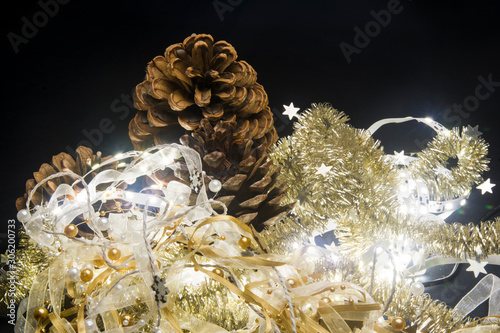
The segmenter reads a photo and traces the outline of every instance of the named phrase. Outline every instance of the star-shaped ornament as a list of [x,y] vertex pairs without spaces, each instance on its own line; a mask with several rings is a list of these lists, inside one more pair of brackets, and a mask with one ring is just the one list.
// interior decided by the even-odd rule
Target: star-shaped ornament
[[294,117],[297,117],[297,112],[301,109],[294,107],[293,101],[289,106],[284,105],[282,106],[286,109],[285,110],[283,113],[283,115],[287,115],[288,116],[290,120]]
[[478,186],[476,188],[481,190],[481,194],[484,195],[485,191],[486,192],[492,193],[492,188],[497,185],[495,184],[490,183],[490,178],[488,178],[485,182]]
[[330,245],[324,244],[324,247],[328,250],[332,252],[336,253],[338,252],[337,247],[333,241],[332,241]]
[[487,274],[487,272],[484,267],[489,263],[486,261],[481,261],[481,262],[474,260],[467,259],[470,265],[466,270],[468,271],[472,271],[474,274],[475,278],[477,278],[478,277],[480,273]]
[[402,150],[402,151],[398,153],[399,152],[394,151],[394,162],[398,165],[407,165],[409,164],[407,159],[404,153],[404,150]]
[[465,130],[467,135],[468,135],[473,138],[477,138],[483,133],[478,130],[478,125],[477,125],[473,127],[469,125],[468,125],[466,129]]
[[331,170],[332,166],[326,166],[323,162],[319,168],[318,168],[316,173],[314,174],[319,174],[323,176],[326,176],[329,171]]

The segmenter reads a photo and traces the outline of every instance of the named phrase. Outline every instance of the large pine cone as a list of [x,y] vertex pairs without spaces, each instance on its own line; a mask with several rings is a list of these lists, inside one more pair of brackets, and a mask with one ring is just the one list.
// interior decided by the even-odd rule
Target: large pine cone
[[184,133],[201,131],[201,120],[206,119],[214,126],[220,122],[234,121],[237,125],[230,141],[245,142],[252,139],[256,146],[263,144],[267,148],[276,142],[277,136],[273,123],[272,113],[268,105],[267,95],[262,86],[256,82],[257,75],[254,69],[245,61],[236,61],[237,57],[235,49],[225,41],[214,42],[212,36],[203,34],[197,35],[193,34],[180,43],[167,47],[164,56],[157,56],[147,65],[145,81],[137,85],[134,100],[135,106],[139,111],[129,124],[129,135],[135,148],[139,150],[158,144],[174,142]]
[[[76,150],[76,162],[71,155],[63,152],[57,155],[53,156],[51,164],[43,163],[38,172],[34,172],[34,179],[29,179],[26,183],[26,192],[23,197],[19,197],[16,201],[16,207],[18,210],[25,209],[28,196],[35,186],[46,178],[54,174],[65,171],[72,171],[78,175],[83,176],[91,171],[93,165],[103,162],[113,156],[102,157],[101,152],[93,153],[92,149],[80,145]],[[41,205],[45,202],[48,201],[58,186],[63,183],[71,184],[77,179],[67,176],[63,176],[48,181],[41,185],[33,195],[31,199],[30,207]],[[95,176],[95,173],[90,173],[85,180],[88,182]],[[104,168],[116,167],[112,164]]]

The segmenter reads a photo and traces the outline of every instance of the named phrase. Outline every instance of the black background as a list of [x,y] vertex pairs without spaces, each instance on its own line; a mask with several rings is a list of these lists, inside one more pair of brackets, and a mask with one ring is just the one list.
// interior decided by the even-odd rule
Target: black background
[[[491,171],[484,175],[494,183],[499,182],[499,129],[497,113],[500,106],[500,86],[466,118],[450,112],[445,119],[446,110],[474,95],[479,75],[500,82],[500,23],[496,1],[400,1],[400,13],[392,15],[390,23],[371,38],[368,45],[351,55],[351,63],[347,62],[339,45],[343,42],[353,45],[357,27],[364,31],[366,23],[374,20],[371,12],[386,9],[389,1],[256,1],[246,0],[194,1],[72,1],[59,6],[54,15],[38,28],[38,32],[19,45],[17,53],[8,38],[9,32],[22,36],[23,16],[31,23],[42,9],[37,1],[19,1],[2,10],[3,39],[2,84],[2,178],[0,231],[6,234],[8,220],[15,218],[14,200],[23,194],[25,182],[43,162],[49,162],[52,156],[86,139],[84,132],[98,129],[102,119],[109,118],[115,129],[92,147],[108,155],[132,149],[127,134],[128,123],[135,111],[119,100],[130,95],[136,84],[142,81],[146,64],[169,45],[181,41],[192,33],[210,33],[217,40],[226,40],[235,47],[240,58],[250,63],[259,73],[258,81],[267,91],[273,111],[279,114],[291,101],[303,110],[316,102],[328,102],[349,115],[353,126],[365,129],[380,118],[412,116],[421,117],[430,116],[449,128],[455,125],[478,125],[490,145]],[[389,154],[403,149],[407,152],[421,150],[414,141],[432,138],[432,132],[415,121],[404,125],[387,125],[376,134]],[[495,187],[494,194],[481,195],[479,190],[474,190],[462,214],[453,214],[451,221],[476,222],[498,203]],[[453,306],[478,280],[461,266],[458,277],[445,285],[429,290],[437,297]],[[280,136],[291,134],[291,123],[281,116],[275,119]],[[496,268],[489,264],[486,269],[492,273]],[[484,305],[478,315],[486,315]],[[2,252],[5,247],[5,235],[2,239]]]

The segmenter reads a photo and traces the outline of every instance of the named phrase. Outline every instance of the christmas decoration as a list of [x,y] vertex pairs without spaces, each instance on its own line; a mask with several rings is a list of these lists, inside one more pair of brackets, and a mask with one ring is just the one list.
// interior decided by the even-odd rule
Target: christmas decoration
[[291,121],[294,118],[292,117],[297,117],[297,113],[300,109],[295,107],[293,103],[292,103],[288,106],[284,105],[282,106],[286,109],[285,110],[282,114],[288,116]]
[[[76,161],[64,154],[55,156],[51,165],[44,165],[27,187],[27,194],[16,202],[24,232],[11,275],[18,281],[12,294],[4,277],[0,284],[4,309],[14,300],[19,308],[15,332],[143,332],[354,333],[420,332],[436,333],[500,332],[498,299],[498,277],[488,273],[453,309],[426,293],[426,269],[443,265],[467,263],[477,279],[487,264],[500,265],[500,219],[467,225],[444,221],[460,207],[476,185],[483,194],[492,190],[490,179],[483,183],[482,173],[488,170],[487,147],[477,127],[447,129],[430,118],[386,118],[363,130],[350,126],[346,115],[327,104],[315,104],[299,115],[292,102],[283,113],[297,119],[292,136],[277,141],[264,89],[256,83],[256,72],[245,62],[236,60],[234,48],[226,42],[214,42],[210,35],[194,35],[170,47],[148,65],[146,80],[137,87],[135,99],[139,111],[130,125],[130,136],[137,150],[105,158],[80,147]],[[426,149],[409,156],[403,151],[387,154],[372,135],[383,125],[416,120],[433,128],[437,133]],[[475,320],[467,317],[479,304],[489,299],[489,316]],[[318,247],[312,237],[328,231],[335,236],[330,245]]]

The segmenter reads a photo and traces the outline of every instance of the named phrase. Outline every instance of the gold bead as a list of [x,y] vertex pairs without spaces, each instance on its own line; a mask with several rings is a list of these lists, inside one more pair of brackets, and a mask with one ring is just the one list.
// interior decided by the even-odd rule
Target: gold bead
[[126,314],[121,317],[122,321],[122,326],[126,327],[128,326],[132,326],[133,324],[134,318],[130,315],[128,314]]
[[48,310],[44,307],[39,307],[35,309],[33,313],[33,316],[36,321],[43,322],[48,316]]
[[116,248],[113,248],[109,250],[107,255],[110,260],[118,260],[121,256],[121,252],[120,250]]
[[251,239],[245,236],[244,236],[239,239],[238,244],[243,250],[246,250],[251,244]]
[[287,283],[293,288],[295,288],[297,285],[297,281],[294,279],[291,278],[287,280]]
[[121,207],[117,207],[116,211],[119,212],[123,211],[122,210]]
[[142,303],[142,299],[138,297],[135,299],[136,304]]
[[76,236],[78,233],[78,229],[75,225],[71,224],[70,224],[66,226],[64,230],[64,233],[66,236],[71,238]]
[[88,218],[87,218],[83,221],[88,224],[89,222],[90,224],[90,219]]
[[222,235],[221,237],[220,235],[220,240],[224,241],[226,238],[226,237]]
[[268,295],[272,294],[273,291],[270,289],[269,288],[266,292],[268,293],[266,294],[270,294]]
[[86,298],[87,296],[87,295],[84,291],[81,295],[82,298]]
[[219,276],[223,278],[224,276],[224,272],[220,269],[219,268],[215,268],[211,271],[214,273]]
[[50,303],[49,299],[48,301],[47,299],[44,303],[45,306],[48,306]]
[[331,301],[332,300],[328,297],[323,297],[322,296],[321,301],[325,303],[330,303]]
[[336,290],[334,287],[331,287],[330,290],[330,292],[334,293]]
[[345,290],[346,288],[346,286],[345,285],[341,285],[340,288],[341,290]]
[[57,252],[62,252],[63,251],[63,247],[59,246],[57,250],[59,251]]
[[93,261],[94,266],[98,267],[98,268],[102,267],[107,264],[106,263],[104,259],[102,258],[95,258]]
[[99,215],[101,216],[105,216],[106,214],[106,212],[104,211],[100,211]]
[[83,269],[80,274],[80,277],[83,282],[89,282],[93,279],[93,275],[94,275],[92,270],[90,269]]
[[392,319],[391,326],[395,331],[403,331],[406,326],[406,323],[404,319],[399,317],[396,317]]
[[170,251],[170,247],[166,247],[165,250],[165,252],[169,252]]

